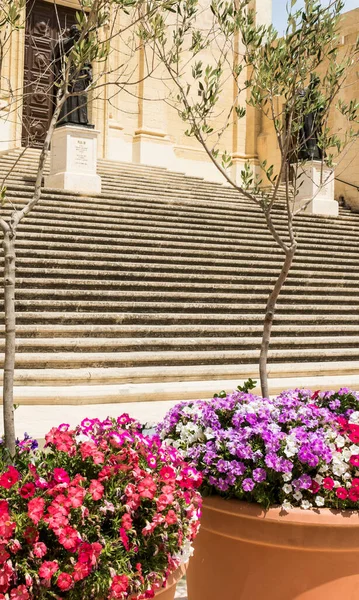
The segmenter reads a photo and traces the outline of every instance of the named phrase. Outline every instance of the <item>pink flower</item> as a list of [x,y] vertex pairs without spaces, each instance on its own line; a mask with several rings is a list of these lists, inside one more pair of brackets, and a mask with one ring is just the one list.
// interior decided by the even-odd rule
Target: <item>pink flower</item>
[[64,469],[60,468],[54,468],[53,474],[54,476],[55,481],[59,483],[69,483],[70,479],[69,475],[68,474]]
[[5,500],[0,500],[0,517],[4,514],[8,514],[9,510],[8,502]]
[[13,539],[15,540],[11,540],[9,547],[11,553],[16,554],[22,547],[20,543],[17,539]]
[[10,519],[9,515],[8,515],[3,514],[0,520],[0,537],[7,539],[10,539],[13,535],[16,528],[16,524],[10,520]]
[[121,521],[123,529],[126,531],[130,530],[132,527],[132,520],[131,516],[127,513],[125,513],[122,517]]
[[169,466],[165,466],[160,470],[159,474],[160,478],[164,481],[169,482],[175,481],[176,477],[176,473],[174,469],[173,468]]
[[73,584],[73,580],[71,576],[67,573],[60,573],[57,580],[57,585],[61,590],[65,591],[69,590],[72,586]]
[[0,547],[0,564],[2,564],[7,561],[10,557],[10,555],[6,550],[5,545],[1,544]]
[[348,496],[350,501],[354,502],[358,502],[359,500],[359,487],[352,487],[349,491]]
[[27,543],[31,545],[36,543],[37,542],[39,538],[39,534],[37,529],[33,526],[28,526],[24,531],[24,537],[27,542]]
[[310,489],[315,495],[320,489],[320,485],[314,480],[313,479],[310,488]]
[[10,489],[12,487],[19,481],[20,477],[20,473],[13,466],[9,466],[7,471],[0,476],[0,487],[2,487],[6,489]]
[[67,525],[59,534],[58,538],[60,543],[68,550],[75,550],[78,546],[81,541],[78,534],[77,530]]
[[124,546],[126,551],[129,551],[130,548],[129,539],[124,528],[122,526],[119,530],[120,537],[122,542]]
[[42,542],[38,542],[34,544],[33,548],[33,552],[36,557],[41,558],[47,553],[47,549],[46,545]]
[[91,565],[88,563],[82,563],[78,561],[74,566],[73,577],[74,582],[80,581],[86,578],[91,572]]
[[13,600],[28,600],[30,596],[29,595],[28,591],[25,585],[20,585],[15,588],[12,589],[10,593],[10,599]]
[[350,462],[353,466],[358,467],[359,467],[359,455],[352,455],[350,458]]
[[128,577],[125,575],[115,575],[112,580],[112,584],[111,585],[109,598],[122,599],[123,597],[123,593],[127,591],[128,585]]
[[165,520],[168,525],[171,525],[176,523],[178,519],[176,514],[175,511],[171,510],[170,509],[165,517]]
[[42,517],[44,512],[45,506],[45,500],[42,498],[34,498],[28,502],[28,515],[31,520],[36,524],[38,524]]
[[6,593],[8,589],[10,582],[9,572],[8,574],[5,569],[1,569],[0,572],[0,592],[2,592]]
[[347,499],[348,495],[348,493],[346,489],[342,487],[338,487],[336,490],[336,494],[338,498],[343,500]]
[[94,479],[95,480],[92,480],[89,487],[89,491],[92,496],[93,500],[97,501],[101,499],[104,493],[104,487],[98,480]]
[[77,508],[81,507],[83,503],[84,498],[86,494],[86,490],[80,486],[70,486],[68,489],[68,496],[72,507]]
[[334,486],[334,480],[330,477],[325,477],[323,480],[323,487],[328,490],[332,490]]
[[96,565],[98,559],[103,549],[102,545],[98,541],[91,544],[87,542],[80,543],[78,550],[78,562],[84,564],[88,564],[92,566]]
[[138,488],[139,493],[141,497],[151,499],[153,499],[156,491],[156,485],[152,477],[151,476],[147,476],[139,483]]
[[132,420],[127,413],[123,413],[122,415],[117,418],[117,423],[121,425],[126,425],[126,424],[131,422]]
[[58,569],[58,562],[56,561],[44,561],[40,567],[38,572],[39,576],[41,579],[50,580],[53,575],[55,574]]
[[32,483],[27,483],[20,488],[19,491],[20,496],[25,499],[31,498],[34,496],[35,492],[36,489],[34,484]]

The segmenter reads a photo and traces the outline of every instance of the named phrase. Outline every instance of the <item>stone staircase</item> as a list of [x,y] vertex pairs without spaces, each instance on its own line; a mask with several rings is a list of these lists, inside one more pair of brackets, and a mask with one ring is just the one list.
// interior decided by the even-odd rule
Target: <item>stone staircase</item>
[[[17,241],[17,325],[16,397],[19,402],[49,402],[72,403],[206,397],[224,386],[236,385],[246,377],[258,378],[257,365],[264,308],[268,293],[281,265],[282,257],[266,228],[259,210],[229,187],[158,168],[100,160],[99,169],[103,182],[103,193],[95,198],[45,189],[40,204],[20,226]],[[291,385],[335,386],[359,379],[359,251],[358,247],[359,215],[342,208],[338,219],[303,216],[297,218],[299,248],[293,268],[279,302],[270,353],[272,391]],[[38,155],[33,149],[21,156],[18,150],[0,156],[0,177],[7,175],[8,198],[14,206],[21,207],[31,195]],[[285,231],[284,209],[279,204],[274,214],[280,230]],[[0,352],[5,348],[1,335]],[[1,311],[2,334],[4,315]]]

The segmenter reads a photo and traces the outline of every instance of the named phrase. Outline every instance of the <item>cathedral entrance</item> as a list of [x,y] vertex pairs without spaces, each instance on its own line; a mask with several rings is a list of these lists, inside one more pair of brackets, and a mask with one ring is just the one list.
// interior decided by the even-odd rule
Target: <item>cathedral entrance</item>
[[76,10],[49,2],[38,0],[29,0],[27,4],[27,13],[25,35],[25,60],[23,109],[22,124],[22,146],[42,147],[53,111],[53,90],[54,75],[52,64],[52,55],[56,42],[66,29],[76,22],[75,16]]

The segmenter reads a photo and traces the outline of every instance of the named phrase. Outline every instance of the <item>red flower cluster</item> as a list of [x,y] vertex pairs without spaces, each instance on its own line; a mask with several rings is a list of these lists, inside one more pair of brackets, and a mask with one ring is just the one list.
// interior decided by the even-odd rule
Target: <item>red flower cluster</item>
[[2,495],[0,499],[0,600],[33,600],[37,598],[65,598],[68,591],[73,589],[80,598],[91,597],[95,585],[99,599],[151,598],[165,582],[169,574],[183,561],[199,526],[200,497],[196,489],[201,483],[201,475],[183,462],[176,450],[163,446],[157,437],[148,438],[141,434],[136,423],[123,414],[118,420],[108,419],[102,422],[87,419],[73,431],[66,424],[52,429],[46,437],[47,448],[6,469],[0,476]]

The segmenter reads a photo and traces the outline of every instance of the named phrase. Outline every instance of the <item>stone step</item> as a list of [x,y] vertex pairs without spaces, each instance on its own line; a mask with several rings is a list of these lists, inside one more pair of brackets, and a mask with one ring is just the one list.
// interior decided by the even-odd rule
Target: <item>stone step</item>
[[[38,368],[39,363],[45,369],[50,368],[89,367],[93,368],[100,367],[122,367],[127,368],[136,366],[185,365],[204,365],[235,364],[239,366],[248,363],[254,363],[258,358],[258,350],[233,350],[191,351],[187,350],[182,351],[167,351],[103,352],[39,352],[35,353],[18,352],[16,358],[16,368],[22,369]],[[270,363],[279,362],[333,361],[358,360],[358,348],[298,348],[271,349],[269,353]],[[4,356],[0,352],[0,364],[3,364]]]
[[[179,235],[181,239],[192,238],[192,243],[195,235],[199,237],[199,241],[211,242],[217,246],[223,240],[223,232],[226,231],[226,245],[235,240],[245,240],[250,243],[251,238],[245,235],[246,216],[244,215],[241,222],[226,226],[221,226],[219,217],[216,221],[207,220],[202,214],[197,219],[189,217],[159,215],[151,217],[146,215],[139,217],[135,213],[121,214],[116,219],[114,214],[110,219],[111,211],[96,211],[78,206],[75,212],[56,203],[52,207],[40,206],[34,210],[28,222],[36,226],[35,231],[42,231],[47,224],[52,227],[63,227],[67,223],[71,226],[75,217],[82,228],[94,227],[94,219],[99,228],[106,228],[111,223],[111,230],[127,232],[133,229],[137,232],[150,232],[156,236],[160,235],[169,240]],[[343,236],[343,241],[349,241],[354,249],[355,230],[351,227],[346,231],[337,224],[336,228],[328,229],[328,239],[324,235],[324,240],[330,242],[329,232],[337,238]],[[255,231],[273,247],[277,247],[266,232],[261,220],[256,216]],[[301,239],[303,243],[320,247],[320,243],[311,244],[311,239],[309,235],[303,234]],[[278,231],[284,236],[285,229],[279,226]],[[332,242],[330,246],[339,247],[338,243]]]
[[[36,311],[31,310],[25,311],[17,309],[17,324],[56,324],[60,325],[83,324],[132,325],[186,325],[206,325],[233,326],[256,324],[262,326],[264,316],[263,312],[251,314],[245,313],[244,314],[228,312],[221,313],[217,311],[213,314],[192,312],[183,313],[173,312],[169,313],[143,312],[93,312],[89,311],[83,312]],[[301,314],[297,311],[289,314],[282,310],[276,314],[276,324],[285,326],[286,324],[297,325],[325,325],[329,327],[340,324],[347,325],[359,325],[359,311],[350,311],[343,313],[324,314],[321,310],[315,313],[310,312]],[[0,311],[0,322],[4,324],[4,313]]]
[[[195,300],[161,301],[153,297],[149,297],[145,300],[131,301],[111,300],[55,299],[48,298],[38,299],[36,296],[30,299],[22,298],[18,291],[16,303],[18,311],[34,310],[50,312],[62,311],[67,312],[91,312],[95,311],[110,312],[124,312],[161,313],[176,313],[174,312],[207,314],[230,311],[232,313],[247,315],[258,311],[262,316],[268,295],[253,297],[242,302],[225,302],[215,299],[210,303],[205,301],[201,302]],[[294,301],[291,297],[279,299],[277,313],[282,314],[300,313],[349,314],[358,310],[358,302],[352,302],[347,298],[345,302],[339,297],[331,297],[319,296],[318,299],[308,298]],[[325,305],[326,301],[331,303]]]
[[[79,257],[77,252],[76,257],[76,269],[80,273],[90,269],[94,271],[100,269],[111,270],[115,273],[125,270],[130,274],[134,272],[146,272],[153,273],[198,274],[198,265],[202,274],[237,276],[248,267],[248,261],[244,258],[239,259],[230,266],[224,266],[217,261],[204,261],[198,258],[174,261],[174,258],[165,260],[153,260],[145,263],[139,256],[137,262],[128,261],[103,260]],[[74,268],[74,260],[69,258],[63,258],[64,254],[60,252],[54,256],[51,251],[40,251],[34,256],[28,259],[26,251],[17,254],[17,267],[19,271],[23,266],[53,270],[54,275],[57,268]],[[252,262],[249,272],[255,271],[260,277],[260,272],[278,274],[282,263],[278,260],[265,261],[263,257],[251,257]],[[331,272],[337,275],[342,264],[338,261],[322,259],[319,273],[323,276]],[[310,274],[313,270],[313,263],[309,259],[301,261],[295,259],[294,268]],[[353,273],[356,278],[357,270],[353,268]],[[0,268],[4,260],[0,256]],[[133,261],[137,257],[132,256]]]
[[[100,286],[98,290],[83,289],[79,290],[69,289],[23,288],[17,289],[16,298],[18,302],[28,299],[45,302],[52,298],[55,302],[69,301],[69,303],[78,300],[80,305],[87,301],[103,303],[112,302],[128,302],[132,300],[135,304],[156,303],[159,307],[163,301],[165,304],[172,303],[173,307],[178,303],[200,304],[202,306],[206,303],[209,310],[219,305],[241,309],[253,302],[266,302],[270,289],[270,285],[266,290],[263,285],[255,289],[245,285],[236,293],[232,290],[220,289],[213,292],[172,291],[162,290],[106,290]],[[339,294],[335,295],[317,289],[317,295],[314,290],[310,295],[298,294],[296,287],[284,287],[278,302],[279,306],[299,303],[304,306],[315,304],[350,305],[359,307],[359,299],[357,294],[353,295],[345,290]]]
[[[131,260],[140,260],[144,256],[152,256],[154,261],[166,262],[178,257],[182,260],[206,262],[210,264],[215,260],[219,264],[228,264],[252,253],[254,248],[249,244],[234,245],[233,249],[222,250],[218,259],[218,249],[205,249],[189,247],[184,243],[182,247],[175,246],[171,247],[164,247],[159,244],[153,247],[144,243],[134,246],[129,245],[122,240],[117,243],[109,244],[99,244],[91,243],[87,240],[81,243],[77,240],[59,241],[55,238],[51,241],[51,237],[47,240],[40,235],[30,241],[19,233],[17,240],[17,255],[21,257],[26,251],[26,257],[51,255],[60,257],[71,253],[74,259],[87,258],[89,254],[95,258],[115,260],[119,255],[122,261]],[[325,262],[335,260],[340,263],[344,262],[359,267],[359,252],[349,251],[347,248],[347,256],[342,259],[343,248],[312,246],[303,244],[296,254],[295,263],[310,252],[310,257],[307,262],[313,263],[319,259]],[[282,255],[280,250],[267,244],[257,244],[251,260],[261,259],[265,255],[270,263],[273,259],[277,264],[281,264],[280,259]]]
[[[124,243],[118,240],[119,233],[121,232],[121,224],[115,225],[109,230],[94,230],[83,227],[77,229],[65,226],[65,221],[63,226],[43,225],[27,223],[19,227],[18,234],[19,241],[24,235],[29,242],[41,240],[50,240],[54,242],[63,243],[67,241],[86,244],[90,241],[95,242],[97,246],[106,246],[111,240],[111,244],[115,246]],[[316,248],[327,241],[327,248],[334,249],[343,248],[355,256],[357,247],[353,234],[349,237],[342,237],[342,242],[341,246],[330,244],[331,240],[331,236],[313,236],[309,233],[297,236],[301,248],[304,251],[313,247]],[[222,246],[220,239],[215,240],[210,243],[200,242],[195,241],[188,235],[188,242],[186,242],[185,247],[195,248],[212,249],[217,245]],[[273,242],[270,235],[260,230],[252,232],[256,235],[256,241],[257,247],[273,247]],[[230,248],[237,249],[243,247],[234,237]],[[171,241],[171,234],[169,240],[163,240],[163,236],[160,236],[161,241],[166,242],[175,246],[181,245],[179,241]],[[126,235],[126,245],[135,245],[136,240]],[[237,238],[241,240],[240,229]],[[180,239],[184,236],[179,236]]]
[[[201,392],[203,381],[210,382],[210,396],[223,389],[232,390],[241,382],[249,378],[258,379],[258,363],[239,365],[188,365],[122,368],[114,367],[101,368],[33,369],[15,369],[15,384],[23,386],[39,386],[21,396],[20,389],[15,396],[19,400],[31,403],[41,403],[41,388],[49,385],[66,386],[67,396],[60,391],[58,397],[55,390],[45,392],[46,400],[51,392],[55,404],[57,396],[64,405],[71,400],[77,403],[86,403],[91,398],[101,403],[121,401],[123,396],[118,385],[124,385],[127,392],[134,384],[151,383],[152,391],[156,390],[156,384],[172,381],[178,395],[174,399],[202,397]],[[297,385],[302,388],[301,381],[310,376],[322,377],[325,391],[329,387],[324,384],[331,376],[342,375],[341,386],[351,377],[359,374],[359,362],[355,360],[347,360],[338,364],[334,362],[321,362],[273,363],[270,367],[271,382],[274,378],[296,378],[296,383],[292,384],[292,389]],[[185,396],[179,384],[184,381],[190,391],[190,395]],[[196,382],[198,396],[193,395],[194,387],[189,382]],[[283,383],[277,393],[289,388]],[[81,389],[81,384],[90,384],[88,390]],[[158,399],[170,399],[174,396],[169,397],[158,395]],[[144,395],[137,394],[136,401],[140,398],[146,399]],[[101,390],[92,389],[101,384]],[[116,385],[115,389],[110,387]]]
[[[240,339],[246,336],[261,336],[263,328],[262,324],[252,325],[246,322],[241,325],[185,324],[178,323],[174,325],[164,324],[141,325],[105,324],[98,325],[90,324],[61,325],[35,324],[28,325],[24,324],[17,324],[17,335],[18,339],[29,338],[67,338],[78,337],[82,340],[89,338],[105,337],[118,339],[127,337],[131,340],[135,338],[162,338],[175,340],[180,337],[190,337],[194,342],[201,340],[202,336],[227,339],[237,335]],[[314,324],[307,325],[302,323],[279,325],[274,323],[272,330],[273,339],[279,340],[289,334],[293,336],[287,340],[294,340],[298,338],[303,338],[309,342],[309,338],[321,338],[323,342],[336,334],[341,334],[345,336],[359,336],[359,319],[357,323],[336,325],[331,323],[323,324]],[[5,327],[0,324],[0,334],[4,335]]]
[[[119,269],[126,268],[138,270],[146,269],[155,270],[156,266],[161,265],[169,270],[186,270],[194,265],[197,269],[212,268],[217,271],[224,268],[231,269],[236,276],[241,272],[240,269],[248,264],[248,256],[245,252],[239,253],[228,253],[225,258],[215,252],[204,252],[192,250],[191,252],[179,252],[171,251],[161,253],[160,248],[142,248],[141,254],[138,249],[132,253],[128,251],[117,253],[94,251],[89,245],[80,250],[70,249],[68,245],[61,248],[58,243],[56,250],[46,248],[40,243],[35,246],[27,247],[26,243],[18,240],[17,256],[29,262],[35,266],[47,259],[51,263],[74,265],[75,260],[77,267],[81,268],[79,263],[87,268],[91,266],[96,268],[102,266],[108,269],[113,265]],[[357,270],[359,266],[359,259],[345,257],[341,258],[340,253],[329,253],[321,255],[317,253],[307,257],[303,252],[298,254],[293,264],[297,268],[313,269],[319,260],[322,262],[321,269],[325,266],[330,270],[336,270],[341,266]],[[270,266],[273,268],[282,266],[281,256],[275,253],[271,256],[262,251],[251,255],[252,265],[260,269]],[[0,258],[0,268],[4,260]]]
[[[111,286],[132,284],[132,285],[165,283],[183,285],[187,286],[192,284],[205,285],[255,285],[260,283],[264,285],[274,282],[278,274],[278,269],[269,268],[263,274],[254,267],[248,267],[244,275],[231,275],[229,281],[226,275],[207,274],[200,272],[189,273],[171,272],[161,270],[157,272],[117,270],[87,270],[76,268],[63,269],[55,266],[51,268],[37,267],[25,267],[20,259],[17,269],[16,285],[25,287],[35,285],[40,281],[43,286],[50,285],[66,287],[71,284],[80,286],[88,284],[90,288],[97,285],[100,277],[102,284]],[[327,286],[330,281],[330,286],[354,286],[356,290],[359,283],[359,272],[348,273],[321,271],[308,274],[304,270],[292,269],[285,285],[308,286]]]
[[[139,351],[143,352],[172,351],[181,352],[191,350],[207,352],[207,356],[211,356],[213,352],[236,350],[240,352],[252,349],[259,351],[261,343],[261,337],[230,336],[210,337],[169,337],[165,338],[161,337],[132,337],[128,338],[124,337],[104,338],[99,337],[57,338],[24,338],[18,337],[16,343],[16,351],[20,353],[36,353],[34,359],[37,360],[37,353],[60,353],[75,352],[82,353],[132,352]],[[284,335],[280,337],[272,337],[271,350],[286,348],[292,351],[298,349],[309,349],[325,347],[330,350],[338,349],[339,354],[345,349],[353,347],[359,349],[359,335],[334,337],[328,336],[319,336],[289,337]],[[0,339],[0,352],[4,352],[5,340]]]
[[[105,223],[100,227],[95,227],[93,223],[83,223],[77,228],[71,226],[71,219],[52,220],[46,224],[39,222],[34,218],[30,218],[20,225],[18,230],[20,236],[26,233],[28,239],[41,237],[43,239],[54,239],[88,240],[89,237],[99,243],[107,242],[118,239],[118,227],[117,223],[109,224]],[[324,241],[329,244],[332,240],[332,234],[314,234],[304,228],[298,230],[297,238],[300,243],[309,241],[318,243]],[[252,232],[258,241],[274,244],[269,233],[262,229],[253,227]],[[349,248],[356,248],[352,230],[346,235],[342,235],[343,245]],[[206,247],[210,248],[221,243],[220,239],[214,240],[210,243],[205,244],[192,239],[190,245],[196,247]],[[238,234],[245,233],[246,229],[245,223],[237,227]],[[136,243],[135,240],[129,237],[130,232],[126,232],[126,243]]]
[[[229,222],[228,203],[217,204],[216,209],[211,211],[210,203],[196,203],[192,211],[188,209],[192,201],[172,199],[171,203],[152,198],[142,200],[128,195],[122,198],[115,195],[101,199],[95,198],[72,197],[69,203],[69,196],[43,193],[41,202],[32,213],[32,217],[49,219],[49,214],[55,219],[67,219],[75,212],[81,222],[88,222],[90,217],[96,217],[97,223],[116,223],[116,215],[123,222],[127,210],[129,220],[135,221],[139,213],[144,221],[146,216],[144,211],[148,209],[147,214],[155,215],[154,211],[159,207],[167,220],[177,224],[180,228],[185,229],[193,223],[202,225],[203,221],[207,227],[218,222],[222,217],[222,222],[228,232],[236,232],[239,226],[250,221],[257,228],[261,228],[266,231],[263,216],[256,207],[243,205],[238,206]],[[325,219],[326,231],[337,232],[345,231],[353,235],[355,232],[353,228],[353,217],[358,217],[352,213],[350,217],[345,216],[335,219]],[[313,216],[310,220],[304,215],[298,218],[298,223],[310,229],[318,228],[318,223],[323,224],[323,218]],[[20,191],[9,194],[9,198],[21,208],[32,195],[28,192]],[[280,210],[274,213],[274,221],[283,233],[286,229],[283,212]],[[11,207],[7,203],[4,208],[4,214],[9,213]],[[358,218],[354,219],[354,225],[358,224]],[[162,225],[164,219],[157,219]],[[137,211],[131,209],[137,205]],[[144,210],[138,212],[140,207]],[[182,212],[179,207],[183,206]]]
[[[67,278],[58,277],[56,272],[56,277],[23,278],[17,277],[16,285],[19,290],[46,290],[52,293],[60,288],[64,295],[67,289],[72,292],[88,290],[91,294],[104,290],[108,292],[112,290],[118,295],[124,292],[136,291],[136,293],[145,291],[154,292],[176,292],[178,297],[187,290],[191,293],[211,292],[219,296],[226,296],[230,298],[234,295],[238,296],[252,292],[267,292],[273,284],[276,278],[262,277],[258,280],[251,278],[245,282],[240,276],[229,284],[224,277],[220,282],[223,286],[219,286],[217,282],[208,283],[192,278],[191,282],[185,281],[167,281],[167,274],[163,274],[162,279],[141,280],[141,276],[134,281],[108,278],[101,276],[101,280],[97,279],[78,278],[76,274],[70,278],[67,272]],[[307,279],[292,279],[287,281],[282,291],[284,295],[300,296],[310,294],[322,294],[327,285],[327,280],[321,280],[313,282]],[[332,288],[340,287],[340,293],[344,296],[357,297],[358,286],[342,280],[330,282]]]

